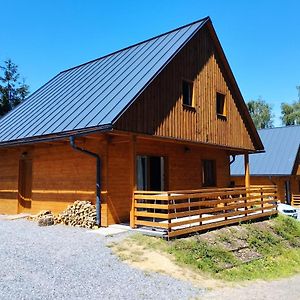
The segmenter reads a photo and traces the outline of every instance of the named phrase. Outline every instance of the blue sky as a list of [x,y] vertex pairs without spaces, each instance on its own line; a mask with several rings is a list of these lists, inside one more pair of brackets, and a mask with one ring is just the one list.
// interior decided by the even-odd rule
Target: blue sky
[[266,1],[246,1],[182,0],[140,1],[63,0],[39,1],[29,0],[25,1],[17,0],[12,1],[0,0],[1,16],[1,25],[0,62],[10,57],[18,65],[20,72],[30,86],[32,92],[62,70],[96,58],[132,44],[194,21],[206,16],[210,16],[245,100],[255,99],[261,97],[273,106],[276,117],[275,125],[279,127],[280,103],[284,101],[291,102],[297,99],[296,85],[300,85],[300,1]]

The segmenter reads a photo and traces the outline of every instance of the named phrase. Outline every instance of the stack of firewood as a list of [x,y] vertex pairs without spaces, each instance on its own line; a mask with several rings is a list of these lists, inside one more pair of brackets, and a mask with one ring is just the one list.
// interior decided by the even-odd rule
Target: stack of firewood
[[32,221],[36,221],[37,222],[39,226],[49,226],[54,225],[55,221],[54,220],[55,217],[54,216],[50,210],[44,210],[46,211],[42,211],[36,215],[32,215],[27,218]]
[[54,220],[55,224],[61,224],[80,227],[88,228],[92,228],[97,225],[96,224],[96,207],[88,201],[75,201],[74,203],[68,206],[66,210],[54,217]]

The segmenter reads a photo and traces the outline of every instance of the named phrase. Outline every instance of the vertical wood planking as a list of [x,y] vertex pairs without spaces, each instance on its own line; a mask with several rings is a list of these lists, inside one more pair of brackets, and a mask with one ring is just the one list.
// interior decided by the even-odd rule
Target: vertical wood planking
[[[220,57],[207,30],[205,28],[196,34],[194,38],[184,47],[137,99],[120,118],[115,125],[116,129],[153,135],[169,137],[208,143],[249,150],[255,149],[250,136],[238,108],[240,100],[234,99],[232,91]],[[182,79],[188,79],[194,82],[195,109],[185,109],[182,104]],[[227,119],[220,119],[216,117],[216,90],[226,93]]]

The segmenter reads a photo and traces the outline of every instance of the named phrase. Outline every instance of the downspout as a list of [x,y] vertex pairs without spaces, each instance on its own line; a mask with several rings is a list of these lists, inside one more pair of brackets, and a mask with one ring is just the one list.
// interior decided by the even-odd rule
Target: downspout
[[70,144],[73,149],[81,152],[96,158],[96,222],[97,226],[101,226],[101,159],[99,155],[95,153],[77,146],[75,143],[75,136],[71,136],[70,139]]

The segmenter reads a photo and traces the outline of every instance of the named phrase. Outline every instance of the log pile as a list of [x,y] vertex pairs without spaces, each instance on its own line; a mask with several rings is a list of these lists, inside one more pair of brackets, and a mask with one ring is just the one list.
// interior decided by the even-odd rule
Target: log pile
[[49,210],[44,210],[46,211],[41,211],[39,214],[31,216],[28,217],[28,219],[32,221],[36,221],[37,222],[39,226],[50,226],[55,224],[55,218],[51,211]]
[[97,225],[96,224],[96,207],[88,201],[75,201],[74,203],[68,206],[66,210],[54,217],[54,220],[55,224],[61,224],[80,227],[88,228],[92,228]]

